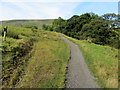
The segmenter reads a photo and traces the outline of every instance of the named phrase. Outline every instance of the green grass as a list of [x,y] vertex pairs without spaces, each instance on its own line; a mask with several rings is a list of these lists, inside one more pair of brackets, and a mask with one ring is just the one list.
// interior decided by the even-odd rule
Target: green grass
[[44,20],[40,19],[41,20],[37,19],[34,20],[33,18],[33,20],[31,19],[32,20],[27,19],[29,20],[12,20],[6,21],[2,21],[2,25],[13,26],[18,26],[31,25],[36,25],[40,30],[43,24],[46,24],[51,25],[54,19],[42,19]]
[[59,35],[57,33],[48,31],[40,30],[35,29],[33,30],[27,28],[15,27],[8,27],[8,32],[7,36],[6,41],[3,41],[2,46],[0,49],[3,53],[3,61],[2,59],[3,65],[3,78],[3,85],[2,87],[6,88],[15,87],[36,88],[64,88],[65,75],[66,71],[67,64],[70,56],[70,48],[64,41],[60,39]]
[[[15,85],[19,80],[19,78],[21,78],[24,74],[25,68],[23,67],[25,67],[27,63],[29,58],[30,58],[30,52],[32,49],[32,47],[35,41],[37,41],[37,36],[36,32],[34,32],[30,29],[14,27],[8,27],[8,31],[6,41],[2,41],[2,45],[1,45],[0,49],[2,52],[2,71],[3,87],[14,87]],[[2,30],[0,30],[1,34],[2,32]],[[3,39],[1,35],[0,37],[2,39]],[[2,28],[3,30],[3,27]]]
[[62,40],[60,38],[56,33],[46,32],[46,33],[42,35],[45,35],[40,37],[42,37],[40,41],[35,44],[33,50],[34,54],[30,60],[29,64],[26,71],[27,71],[26,74],[23,79],[18,86],[19,87],[26,88],[64,88],[65,82],[65,76],[67,64],[69,59],[70,51],[70,47]]
[[118,88],[118,49],[112,48],[108,46],[104,46],[91,43],[90,43],[86,41],[78,40],[65,36],[66,37],[76,43],[79,47],[81,51],[82,51],[85,58],[87,64],[92,73],[96,78],[96,80],[100,85],[101,87],[106,88]]

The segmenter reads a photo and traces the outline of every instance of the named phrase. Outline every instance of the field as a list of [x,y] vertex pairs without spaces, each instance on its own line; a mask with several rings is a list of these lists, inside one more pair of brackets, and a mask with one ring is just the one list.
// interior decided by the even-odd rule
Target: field
[[19,26],[20,27],[26,25],[34,25],[38,27],[40,30],[43,24],[51,25],[54,19],[42,19],[44,20],[40,19],[41,20],[37,19],[39,20],[35,19],[37,20],[32,19],[34,20],[13,20],[5,21],[0,21],[1,22],[2,22],[2,25],[13,26]]
[[82,41],[83,40],[78,40],[65,36],[66,37],[70,40],[71,40],[77,44],[82,52],[85,58],[87,64],[92,73],[95,77],[97,82],[102,86],[100,87],[107,88],[118,88],[118,49],[112,48],[108,46],[103,46],[91,43],[88,42],[84,40]]
[[[3,80],[3,86],[1,86],[5,88],[8,87],[16,87],[35,88],[48,88],[46,87],[55,88],[63,88],[64,86],[65,76],[67,64],[70,56],[70,47],[62,40],[60,38],[58,34],[53,32],[45,31],[37,29],[24,28],[18,27],[8,27],[8,32],[7,36],[6,41],[3,41],[3,42],[0,49],[2,52],[2,60],[3,66],[2,64],[3,70],[2,78]],[[3,38],[1,37],[0,37],[1,39]]]

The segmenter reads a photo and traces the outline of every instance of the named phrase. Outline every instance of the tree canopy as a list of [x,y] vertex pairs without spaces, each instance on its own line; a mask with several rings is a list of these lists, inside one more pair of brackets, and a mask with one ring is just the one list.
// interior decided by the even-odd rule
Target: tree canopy
[[[119,25],[117,18],[118,20],[118,15],[114,14],[115,13],[110,13],[102,15],[103,16],[98,16],[97,14],[93,13],[86,13],[79,16],[80,15],[74,15],[70,18],[66,20],[60,17],[57,19],[55,19],[52,25],[53,26],[47,26],[47,30],[50,30],[62,33],[64,33],[64,34],[74,38],[84,40],[88,40],[90,42],[97,43],[95,44],[107,45],[114,46],[112,47],[118,48],[118,35],[113,29],[113,28],[117,28],[119,27],[118,23]],[[114,45],[113,43],[114,41]]]

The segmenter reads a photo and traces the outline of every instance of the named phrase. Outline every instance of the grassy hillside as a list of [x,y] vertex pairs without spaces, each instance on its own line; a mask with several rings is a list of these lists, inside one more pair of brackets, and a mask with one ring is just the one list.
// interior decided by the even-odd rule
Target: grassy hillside
[[[26,64],[27,64],[29,58],[31,57],[30,52],[32,49],[32,47],[34,43],[37,39],[36,40],[37,34],[35,37],[36,29],[34,33],[32,30],[24,28],[9,27],[8,29],[8,33],[7,36],[6,41],[4,41],[2,42],[2,46],[0,50],[2,51],[2,65],[3,71],[2,76],[3,82],[3,86],[8,87],[10,87],[15,86],[15,85],[24,74]],[[0,38],[4,39],[1,37],[0,37]],[[1,29],[0,31],[2,31]]]
[[108,46],[104,46],[91,43],[88,42],[84,40],[82,41],[83,40],[78,40],[65,36],[69,39],[76,43],[79,47],[83,53],[84,56],[87,64],[88,64],[89,69],[93,72],[92,73],[96,78],[96,80],[102,87],[107,88],[118,88],[118,49],[112,48]]
[[[3,56],[2,61],[3,72],[2,76],[3,82],[3,86],[1,87],[21,87],[30,88],[28,87],[37,88],[43,88],[52,87],[56,88],[60,87],[63,88],[64,86],[65,77],[66,69],[69,58],[70,53],[70,49],[68,45],[62,40],[60,38],[57,33],[52,32],[35,29],[31,29],[18,27],[8,27],[8,32],[6,40],[7,41],[3,41],[3,42],[0,49],[1,50],[3,54],[1,55]],[[1,39],[3,38],[1,37],[0,37]]]
[[36,25],[40,30],[43,24],[51,25],[54,19],[44,19],[42,20],[12,20],[6,21],[2,21],[2,25],[13,26],[17,26],[30,25]]
[[66,66],[69,59],[70,51],[69,46],[55,34],[51,34],[49,31],[49,33],[45,33],[45,39],[43,38],[41,38],[40,42],[37,42],[34,46],[34,54],[30,60],[29,64],[27,68],[27,73],[24,77],[20,84],[19,83],[18,87],[26,88],[24,87],[33,88],[33,87],[40,88],[63,88],[64,86],[65,75],[66,67],[68,66]]

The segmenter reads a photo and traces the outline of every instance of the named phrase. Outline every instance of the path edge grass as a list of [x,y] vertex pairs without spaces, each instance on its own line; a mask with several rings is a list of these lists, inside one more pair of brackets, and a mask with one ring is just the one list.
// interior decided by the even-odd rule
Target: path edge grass
[[[119,81],[115,87],[110,87],[109,85],[109,87],[104,84],[103,80],[100,79],[98,75],[97,77],[97,74],[92,70],[95,68],[91,68],[88,62],[87,54],[86,53],[83,48],[84,47],[79,46],[80,45],[76,42],[78,41],[79,41],[79,40],[69,37],[63,34],[62,35],[68,39],[73,42],[77,45],[78,45],[78,46],[83,55],[85,59],[85,63],[86,62],[89,69],[91,73],[94,77],[96,82],[98,83],[101,88],[114,88],[118,88]],[[118,73],[117,76],[118,78]],[[103,45],[103,47],[104,47],[104,46]],[[111,47],[110,46],[110,48],[111,48]],[[117,60],[117,62],[118,62],[118,61]],[[117,69],[117,66],[116,67]],[[116,86],[117,86],[118,87],[116,87]]]

